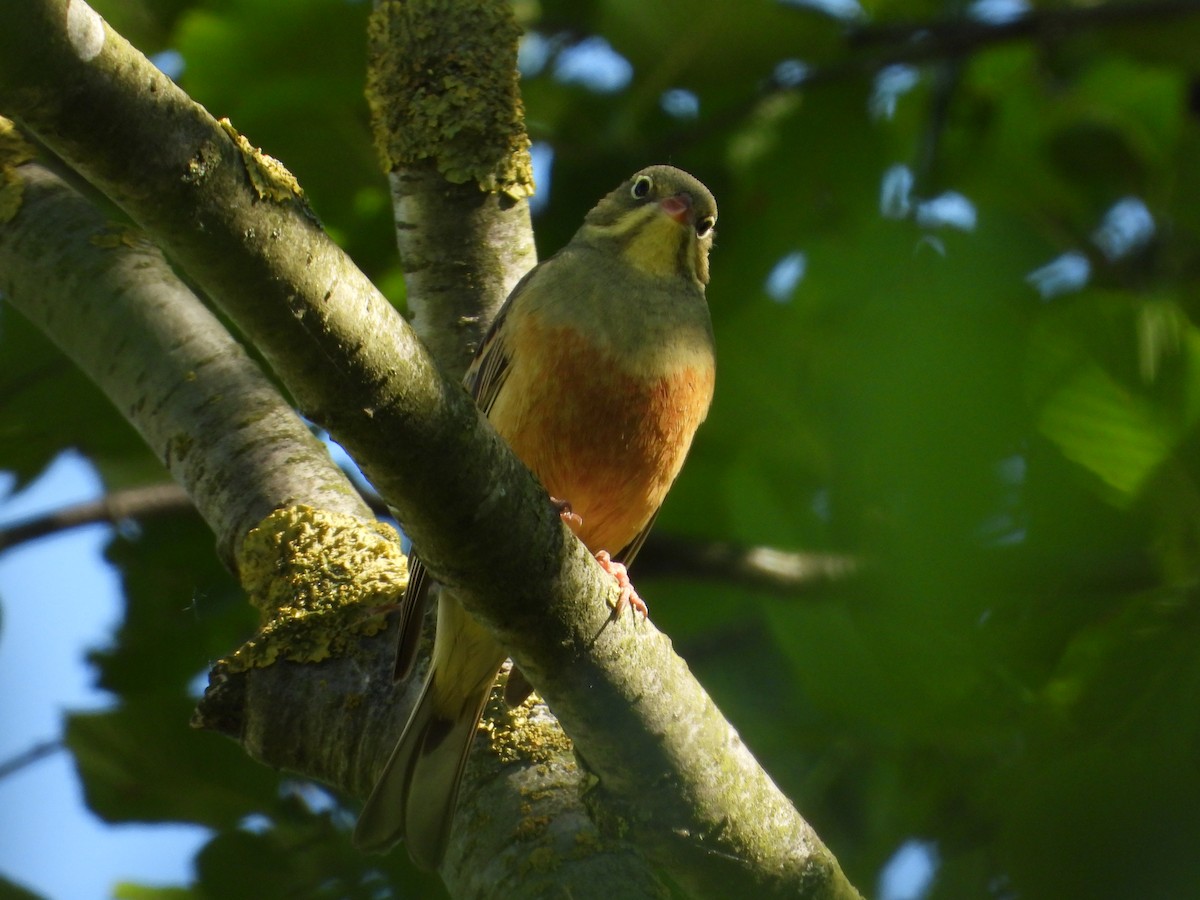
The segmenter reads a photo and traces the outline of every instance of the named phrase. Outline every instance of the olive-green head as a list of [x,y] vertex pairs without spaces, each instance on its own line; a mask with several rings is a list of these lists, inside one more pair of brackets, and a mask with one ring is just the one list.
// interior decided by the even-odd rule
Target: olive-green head
[[626,262],[654,276],[689,278],[703,285],[709,281],[708,254],[712,245],[717,214],[716,202],[710,191],[692,175],[671,166],[657,165],[640,170],[601,200],[588,214],[575,240],[614,251]]

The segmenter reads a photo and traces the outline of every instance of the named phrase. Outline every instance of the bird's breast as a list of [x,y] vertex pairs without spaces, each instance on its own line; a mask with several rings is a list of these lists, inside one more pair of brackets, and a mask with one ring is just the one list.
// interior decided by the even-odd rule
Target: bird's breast
[[698,425],[704,418],[712,397],[714,374],[710,347],[685,344],[659,346],[653,358],[623,359],[568,326],[543,327],[531,318],[521,318],[510,333],[510,371],[488,417],[553,496],[568,501],[584,521],[578,535],[592,551],[606,549],[618,554],[650,521],[680,469]]

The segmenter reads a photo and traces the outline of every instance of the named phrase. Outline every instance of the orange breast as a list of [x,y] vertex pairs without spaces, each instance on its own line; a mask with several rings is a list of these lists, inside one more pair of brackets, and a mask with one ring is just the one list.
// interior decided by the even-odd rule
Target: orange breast
[[554,497],[568,501],[584,521],[578,535],[593,553],[603,548],[616,554],[638,534],[657,510],[683,463],[695,431],[707,412],[713,389],[713,368],[699,363],[694,354],[682,357],[676,366],[666,359],[653,376],[633,376],[621,361],[603,353],[571,330],[540,328],[525,320],[511,337],[511,371],[489,415],[494,425]]

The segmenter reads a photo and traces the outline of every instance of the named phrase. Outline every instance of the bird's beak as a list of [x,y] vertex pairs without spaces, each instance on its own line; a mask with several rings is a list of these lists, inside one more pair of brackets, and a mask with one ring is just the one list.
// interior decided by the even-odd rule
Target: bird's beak
[[687,224],[693,201],[691,195],[686,192],[681,192],[665,198],[659,202],[660,207],[668,216],[681,224]]

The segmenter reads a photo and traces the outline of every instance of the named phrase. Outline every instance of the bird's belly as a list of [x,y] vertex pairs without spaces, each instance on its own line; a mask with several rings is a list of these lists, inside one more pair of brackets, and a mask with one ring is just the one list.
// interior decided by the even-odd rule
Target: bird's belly
[[[702,354],[682,353],[674,361],[667,356],[659,366],[633,374],[570,331],[548,330],[529,336],[545,342],[531,355],[514,346],[513,367],[489,415],[498,430],[554,497],[565,500],[582,519],[579,537],[594,552],[605,548],[616,555],[649,523],[682,465],[694,433],[707,411],[713,388],[711,360]],[[520,360],[540,359],[540,366],[521,365]]]

